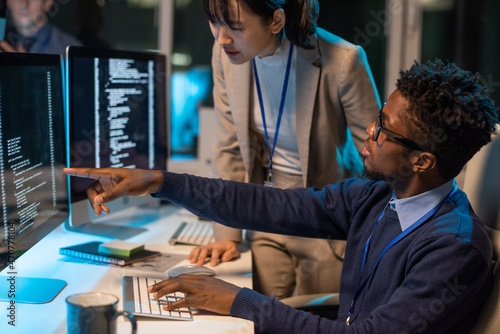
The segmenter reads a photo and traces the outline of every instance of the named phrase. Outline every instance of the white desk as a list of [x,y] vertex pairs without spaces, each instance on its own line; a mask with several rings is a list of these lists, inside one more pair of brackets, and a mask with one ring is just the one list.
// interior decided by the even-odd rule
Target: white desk
[[[16,264],[17,276],[55,278],[65,280],[67,285],[52,302],[44,304],[24,304],[16,303],[16,327],[7,324],[6,310],[8,303],[0,301],[0,333],[66,333],[66,297],[72,294],[92,291],[110,293],[119,297],[118,310],[122,310],[122,277],[128,275],[144,274],[148,271],[91,264],[87,262],[69,262],[66,257],[59,254],[58,248],[91,241],[109,241],[109,238],[67,231],[63,226],[59,226],[40,242],[19,258]],[[167,241],[181,222],[195,218],[189,216],[173,205],[164,205],[159,209],[128,209],[125,214],[137,216],[133,223],[122,224],[125,226],[148,229],[146,231],[130,238],[126,241],[144,243],[148,249],[169,253],[188,254],[192,246],[169,245]],[[194,321],[190,322],[138,317],[138,333],[236,333],[249,334],[254,332],[252,322],[227,316],[221,316],[201,310],[194,314]],[[240,259],[214,267],[218,277],[242,287],[251,287],[251,251],[242,252]],[[131,326],[120,317],[117,325],[118,333],[129,333]],[[6,269],[0,274],[7,275]],[[181,264],[188,264],[185,259]]]

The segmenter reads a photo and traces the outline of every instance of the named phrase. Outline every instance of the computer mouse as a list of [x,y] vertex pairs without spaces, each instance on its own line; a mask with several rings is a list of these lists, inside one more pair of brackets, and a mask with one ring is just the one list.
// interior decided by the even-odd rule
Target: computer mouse
[[171,269],[167,272],[169,277],[176,277],[183,274],[199,275],[210,276],[214,276],[216,273],[211,269],[203,266],[193,265],[186,265],[177,267]]

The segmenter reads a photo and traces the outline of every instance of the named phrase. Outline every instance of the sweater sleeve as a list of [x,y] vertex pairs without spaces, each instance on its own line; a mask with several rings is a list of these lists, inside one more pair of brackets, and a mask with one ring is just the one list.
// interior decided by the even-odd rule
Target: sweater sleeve
[[274,298],[265,296],[247,288],[243,288],[236,297],[231,308],[231,316],[237,317],[249,320],[254,322],[256,331],[262,333],[286,334],[301,333],[342,333],[342,328],[346,325],[338,321],[330,320],[295,309],[278,301]]
[[[351,195],[360,191],[351,191],[350,184],[357,184],[354,179],[341,182],[337,185],[330,185],[320,189],[309,188],[289,189],[270,188],[259,185],[218,179],[211,179],[184,174],[179,174],[164,172],[164,178],[160,191],[154,196],[164,198],[183,207],[201,217],[218,222],[226,226],[237,228],[244,228],[258,231],[298,236],[317,238],[345,239],[350,226],[351,217],[356,210],[355,204]],[[350,188],[349,195],[346,188]]]

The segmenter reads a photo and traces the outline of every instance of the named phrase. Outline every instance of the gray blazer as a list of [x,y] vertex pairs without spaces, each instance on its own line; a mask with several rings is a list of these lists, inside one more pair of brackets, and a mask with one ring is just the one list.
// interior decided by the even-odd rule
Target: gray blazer
[[[296,82],[297,87],[296,104],[297,108],[296,115],[298,149],[305,187],[310,186],[321,187],[352,176],[359,176],[362,169],[362,162],[359,153],[362,149],[367,136],[365,127],[374,122],[380,106],[379,98],[364,50],[318,27],[317,33],[309,38],[315,49],[309,50],[297,47]],[[267,155],[266,143],[250,130],[249,119],[250,111],[253,106],[252,92],[253,82],[252,61],[238,66],[231,64],[220,46],[216,42],[213,47],[212,62],[214,86],[213,92],[216,116],[216,133],[213,150],[212,170],[213,176],[231,180],[250,182],[262,184],[265,176],[262,161]],[[241,231],[214,224],[216,239],[241,241]]]

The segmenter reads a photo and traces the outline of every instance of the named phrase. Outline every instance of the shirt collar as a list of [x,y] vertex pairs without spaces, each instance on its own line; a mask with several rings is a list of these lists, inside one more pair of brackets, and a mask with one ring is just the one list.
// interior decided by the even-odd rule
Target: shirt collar
[[440,203],[456,186],[455,180],[453,179],[440,186],[418,195],[407,198],[399,199],[396,196],[394,192],[389,202],[390,207],[397,212],[402,231],[406,229],[422,217]]
[[36,38],[38,40],[44,40],[48,38],[51,32],[51,26],[48,22],[40,28],[35,34],[30,37],[32,37]]
[[260,57],[258,56],[254,59],[259,63],[264,64],[268,66],[286,66],[290,48],[291,44],[287,38],[283,38],[280,45],[276,51],[271,55],[264,57]]

